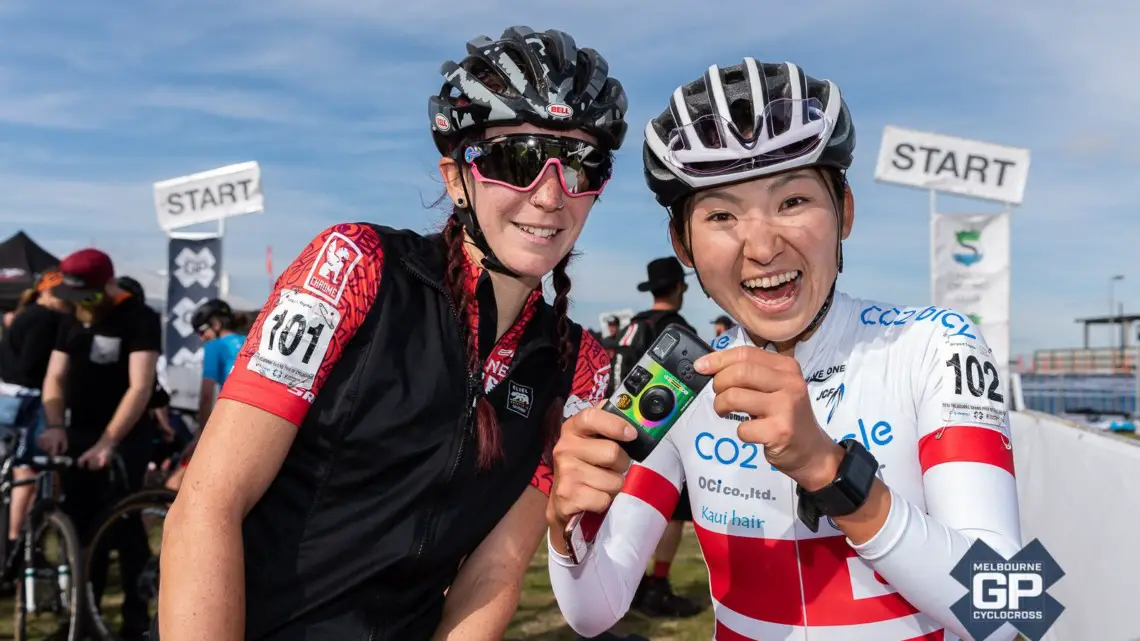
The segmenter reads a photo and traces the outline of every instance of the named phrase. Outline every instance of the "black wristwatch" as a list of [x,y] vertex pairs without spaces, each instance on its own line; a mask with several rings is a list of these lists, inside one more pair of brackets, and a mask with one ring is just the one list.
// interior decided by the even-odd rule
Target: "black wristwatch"
[[798,484],[796,489],[798,500],[797,514],[801,521],[813,532],[818,532],[820,518],[824,516],[833,517],[849,515],[859,509],[865,502],[878,472],[879,464],[872,454],[860,443],[853,439],[846,439],[838,443],[845,449],[845,455],[841,462],[835,479],[828,485],[813,492],[805,491]]

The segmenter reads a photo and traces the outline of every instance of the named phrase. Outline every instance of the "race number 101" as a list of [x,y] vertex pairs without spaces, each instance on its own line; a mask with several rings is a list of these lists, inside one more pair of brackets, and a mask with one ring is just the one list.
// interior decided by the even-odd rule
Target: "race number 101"
[[266,347],[271,351],[275,349],[283,356],[290,357],[299,347],[304,335],[310,336],[307,347],[301,358],[301,364],[309,364],[322,334],[326,326],[318,320],[311,325],[303,314],[290,314],[288,309],[280,309],[277,313],[270,318],[273,324],[270,330]]

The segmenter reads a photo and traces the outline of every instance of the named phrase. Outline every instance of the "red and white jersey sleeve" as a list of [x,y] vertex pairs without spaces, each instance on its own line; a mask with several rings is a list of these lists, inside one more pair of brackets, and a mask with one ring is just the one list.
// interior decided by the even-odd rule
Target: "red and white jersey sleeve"
[[[890,515],[875,537],[854,549],[913,606],[964,639],[967,635],[950,608],[966,591],[949,573],[978,538],[1008,559],[1022,548],[1013,456],[1005,394],[993,353],[977,326],[965,332],[932,332],[928,347],[915,371],[918,431],[917,454],[921,471],[925,511],[893,490]],[[1014,639],[1018,633],[1008,624],[988,638],[992,641]]]
[[260,408],[300,426],[319,391],[351,339],[360,327],[376,299],[380,284],[383,260],[379,236],[372,226],[357,224],[340,224],[327,228],[316,236],[280,276],[266,304],[256,319],[219,397],[237,401]]
[[[548,564],[552,587],[563,615],[573,630],[586,637],[594,637],[607,630],[625,615],[651,556],[678,502],[685,472],[677,448],[668,435],[643,462],[633,464],[626,475],[622,490],[605,515],[586,514],[580,525],[588,539],[595,541],[582,563],[576,566],[565,556],[548,546]],[[691,415],[685,415],[678,422],[674,430]]]

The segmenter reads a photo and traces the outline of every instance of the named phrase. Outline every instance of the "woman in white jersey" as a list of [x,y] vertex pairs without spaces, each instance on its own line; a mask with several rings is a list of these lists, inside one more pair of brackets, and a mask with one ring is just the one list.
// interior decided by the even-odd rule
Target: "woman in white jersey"
[[[741,65],[717,67],[673,92],[668,108],[645,127],[644,174],[659,203],[669,209],[672,242],[680,260],[694,268],[706,292],[740,325],[714,340],[716,351],[696,365],[713,379],[647,459],[621,474],[628,460],[608,435],[622,434],[622,419],[592,408],[567,421],[555,452],[555,477],[550,506],[550,576],[561,609],[572,628],[588,637],[606,630],[624,615],[683,484],[687,482],[696,530],[709,570],[717,640],[908,641],[970,638],[950,607],[968,592],[950,573],[976,539],[1008,558],[1022,547],[1002,371],[973,321],[951,310],[929,306],[909,307],[851,298],[834,289],[843,265],[842,244],[854,225],[854,201],[844,175],[852,160],[856,132],[836,84],[810,77],[792,63],[766,64],[747,57]],[[564,538],[565,525],[579,512],[586,512],[578,531]],[[1016,633],[1008,624],[989,639],[1012,639]]]

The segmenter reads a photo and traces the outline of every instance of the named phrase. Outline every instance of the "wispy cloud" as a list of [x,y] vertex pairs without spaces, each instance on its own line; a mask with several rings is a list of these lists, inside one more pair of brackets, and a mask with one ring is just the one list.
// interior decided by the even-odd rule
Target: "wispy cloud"
[[[579,242],[584,256],[574,264],[574,315],[589,324],[605,309],[646,306],[648,297],[635,291],[649,259],[670,253],[663,213],[643,187],[640,165],[641,129],[645,120],[662,109],[672,88],[715,63],[731,63],[746,55],[798,63],[841,84],[857,121],[860,146],[851,176],[859,209],[841,286],[854,294],[905,303],[929,299],[929,242],[926,194],[873,182],[872,172],[882,126],[892,124],[1028,147],[1034,152],[1025,205],[1014,212],[1013,333],[1015,350],[1078,342],[1080,336],[1070,317],[1106,309],[1108,275],[1125,273],[1116,295],[1124,301],[1140,299],[1140,271],[1131,259],[1140,230],[1140,185],[1133,179],[1138,163],[1140,85],[1130,81],[1140,44],[1131,32],[1140,19],[1140,7],[1124,2],[1088,2],[1079,12],[1060,0],[919,4],[890,0],[857,3],[819,0],[779,11],[742,0],[697,6],[692,3],[583,0],[571,7],[530,3],[378,2],[307,0],[238,4],[213,0],[134,4],[66,2],[67,8],[24,0],[0,6],[0,225],[25,228],[56,252],[95,239],[133,269],[162,268],[166,248],[153,220],[151,182],[250,158],[262,162],[268,214],[232,220],[225,242],[234,291],[256,301],[266,296],[265,245],[273,245],[278,269],[321,227],[339,220],[371,220],[424,231],[439,222],[439,214],[422,207],[441,191],[426,125],[426,96],[440,88],[439,62],[463,56],[464,41],[480,33],[494,36],[510,23],[567,29],[583,45],[601,50],[630,93],[632,127],[614,180]],[[702,330],[717,311],[694,284],[685,310]],[[986,203],[944,197],[939,206],[946,211],[990,211]]]

